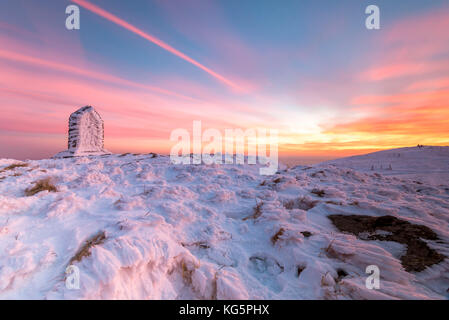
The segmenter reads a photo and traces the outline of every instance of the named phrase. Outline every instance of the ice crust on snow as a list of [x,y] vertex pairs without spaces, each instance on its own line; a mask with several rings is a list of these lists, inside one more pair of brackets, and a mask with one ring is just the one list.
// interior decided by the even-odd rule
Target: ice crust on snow
[[[33,161],[27,161],[28,166],[0,173],[0,299],[317,299],[447,299],[449,284],[449,259],[417,273],[406,272],[399,259],[406,249],[402,244],[386,241],[365,241],[353,235],[339,232],[327,217],[331,214],[351,214],[375,216],[391,215],[415,224],[425,225],[437,233],[440,241],[428,241],[428,245],[449,258],[449,185],[417,184],[410,180],[327,165],[286,169],[271,177],[259,176],[259,165],[174,165],[166,156],[142,155],[109,155]],[[73,263],[80,269],[80,290],[69,290],[65,284],[65,271],[70,261],[88,239],[103,230],[107,238],[90,249],[90,254]],[[49,177],[57,184],[58,192],[41,192],[29,198],[23,191],[35,181]],[[365,287],[367,265],[379,265],[381,275],[380,290],[370,290]],[[0,158],[0,170],[18,161]]]
[[111,153],[104,149],[104,123],[98,112],[92,106],[85,106],[72,113],[69,118],[68,141],[68,150],[61,152],[54,156],[56,158],[60,158],[76,156],[99,155],[109,154]]

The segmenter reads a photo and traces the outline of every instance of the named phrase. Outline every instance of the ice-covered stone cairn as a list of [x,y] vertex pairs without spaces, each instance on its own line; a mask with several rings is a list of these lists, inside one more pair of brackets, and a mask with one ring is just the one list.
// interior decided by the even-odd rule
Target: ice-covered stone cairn
[[68,150],[59,153],[54,156],[56,158],[73,157],[79,156],[111,154],[111,153],[104,149],[104,123],[98,112],[92,106],[85,106],[70,115],[69,119],[68,140]]

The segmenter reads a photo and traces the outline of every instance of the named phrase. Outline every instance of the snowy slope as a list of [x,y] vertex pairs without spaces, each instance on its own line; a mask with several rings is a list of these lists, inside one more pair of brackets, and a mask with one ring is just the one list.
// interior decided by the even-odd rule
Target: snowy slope
[[415,147],[401,148],[381,151],[364,155],[350,157],[324,162],[325,165],[332,164],[341,167],[346,167],[365,172],[376,172],[385,175],[406,178],[425,183],[430,183],[436,185],[445,184],[449,184],[449,147],[437,146],[425,146],[421,147]]
[[[449,260],[430,266],[421,272],[406,272],[400,260],[406,249],[403,244],[391,241],[367,241],[350,234],[339,232],[326,216],[330,214],[352,214],[376,216],[390,215],[431,228],[441,240],[427,242],[428,246],[449,257],[449,188],[416,184],[393,177],[385,177],[371,172],[363,173],[331,166],[295,167],[271,177],[261,176],[256,165],[171,165],[168,157],[149,155],[110,156],[28,161],[21,167],[7,167],[19,161],[0,159],[0,299],[178,299],[182,298],[207,299],[447,299]],[[365,287],[365,267],[376,264],[381,270],[381,290],[370,290]],[[65,270],[70,263],[80,269],[80,290],[69,290],[65,284]],[[43,191],[27,197],[24,192],[39,180],[49,178],[58,192]],[[84,254],[80,254],[87,238],[94,242]]]

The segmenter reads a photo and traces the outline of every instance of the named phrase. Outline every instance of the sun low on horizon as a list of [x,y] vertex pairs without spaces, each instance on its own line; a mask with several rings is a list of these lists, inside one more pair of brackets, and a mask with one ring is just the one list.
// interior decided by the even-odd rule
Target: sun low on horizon
[[[170,152],[170,133],[179,127],[191,131],[193,122],[200,120],[204,129],[266,128],[279,130],[279,156],[327,159],[419,144],[440,146],[449,145],[449,6],[447,1],[286,1],[228,1],[195,0],[183,1],[147,0],[124,1],[114,0],[44,0],[40,1],[2,0],[0,7],[0,158],[39,159],[51,157],[66,146],[68,116],[82,106],[93,105],[105,122],[105,147],[112,152]],[[364,10],[373,3],[379,8],[380,26],[369,30],[365,24],[368,15]],[[68,30],[66,7],[76,5],[80,11],[79,28]]]

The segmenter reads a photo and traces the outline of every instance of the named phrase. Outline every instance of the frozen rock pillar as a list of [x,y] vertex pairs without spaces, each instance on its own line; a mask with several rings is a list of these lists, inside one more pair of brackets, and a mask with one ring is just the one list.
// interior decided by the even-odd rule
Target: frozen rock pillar
[[68,141],[68,150],[58,153],[55,158],[92,155],[100,155],[109,154],[111,153],[104,149],[104,124],[102,118],[94,108],[90,106],[86,106],[71,114],[69,118]]

